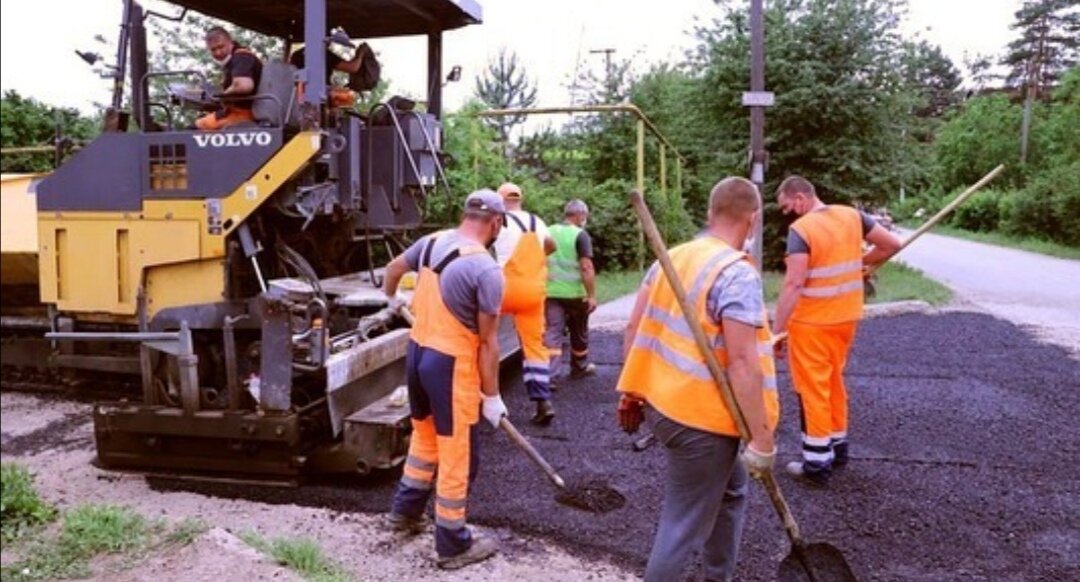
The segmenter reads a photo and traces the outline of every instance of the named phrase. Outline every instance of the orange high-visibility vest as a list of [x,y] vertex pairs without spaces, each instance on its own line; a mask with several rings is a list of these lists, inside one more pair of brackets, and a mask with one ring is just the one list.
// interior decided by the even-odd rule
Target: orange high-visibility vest
[[503,267],[506,289],[503,306],[504,311],[515,311],[523,309],[538,302],[542,303],[546,294],[547,274],[547,258],[543,249],[543,244],[537,233],[536,217],[530,213],[528,225],[515,215],[508,213],[504,217],[504,228],[517,228],[523,233],[509,259]]
[[862,251],[862,220],[858,211],[851,207],[839,205],[829,205],[823,209],[807,213],[790,225],[804,240],[809,248],[809,262],[806,282],[790,320],[808,324],[827,325],[856,321],[861,318],[863,310]]
[[[739,433],[731,412],[727,407],[684,318],[673,291],[663,273],[657,273],[656,279],[650,284],[647,307],[638,326],[634,340],[619,379],[618,390],[642,398],[663,415],[684,425],[712,433],[738,437]],[[729,361],[724,342],[722,326],[714,324],[706,309],[708,292],[722,271],[740,260],[750,261],[744,253],[737,251],[716,237],[704,236],[670,250],[671,259],[690,301],[720,364],[726,367]],[[764,324],[757,334],[767,419],[770,429],[776,426],[779,413],[775,367],[767,317],[763,312]]]

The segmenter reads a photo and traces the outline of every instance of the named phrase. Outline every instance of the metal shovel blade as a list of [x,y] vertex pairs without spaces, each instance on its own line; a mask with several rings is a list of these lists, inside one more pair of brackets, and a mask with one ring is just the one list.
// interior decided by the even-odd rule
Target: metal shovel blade
[[[779,567],[778,578],[779,582],[857,582],[856,578],[841,552],[835,547],[826,543],[814,543],[800,547],[801,549],[794,548],[781,562]],[[806,571],[810,568],[812,575]]]

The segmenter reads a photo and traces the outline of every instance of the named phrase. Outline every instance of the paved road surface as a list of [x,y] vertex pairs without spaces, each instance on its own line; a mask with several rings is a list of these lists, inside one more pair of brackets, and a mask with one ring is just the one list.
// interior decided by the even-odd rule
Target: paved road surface
[[1074,348],[1080,346],[1080,261],[1065,259],[932,234],[926,234],[902,252],[896,259],[921,270],[929,276],[946,284],[960,296],[998,316],[1017,324],[1039,326],[1049,332],[1049,338]]
[[[1080,566],[1080,426],[1075,421],[1080,405],[1080,362],[1066,357],[1060,347],[1040,344],[1008,322],[980,313],[947,312],[867,319],[861,326],[847,372],[852,408],[852,463],[824,490],[807,488],[780,474],[784,492],[807,540],[831,542],[843,551],[862,582],[896,582],[1077,580]],[[595,331],[589,353],[599,369],[595,376],[562,385],[554,398],[558,416],[549,428],[536,428],[526,421],[532,410],[516,369],[505,370],[503,396],[518,427],[569,482],[604,479],[627,498],[626,506],[606,514],[585,513],[558,504],[548,483],[506,437],[482,423],[479,430],[480,475],[470,487],[469,520],[480,525],[503,527],[549,539],[576,553],[612,559],[640,575],[651,547],[661,504],[665,461],[662,445],[640,453],[630,451],[632,438],[619,431],[615,418],[621,341],[617,332]],[[155,487],[292,505],[326,507],[345,512],[381,513],[387,510],[396,482],[397,472],[381,472],[366,479],[329,478],[295,489],[153,480]],[[789,546],[761,488],[754,485],[736,579],[746,582],[771,582]],[[782,417],[778,433],[780,464],[797,458],[799,447],[798,409],[784,364],[780,364]],[[461,580],[499,580],[483,565],[464,572]],[[529,556],[532,550],[504,543],[511,560]],[[66,443],[64,432],[45,427],[40,434]],[[359,579],[386,580],[379,572],[363,572]],[[547,580],[569,580],[554,568]],[[691,580],[701,582],[701,567],[694,565]],[[21,444],[8,442],[5,454]]]

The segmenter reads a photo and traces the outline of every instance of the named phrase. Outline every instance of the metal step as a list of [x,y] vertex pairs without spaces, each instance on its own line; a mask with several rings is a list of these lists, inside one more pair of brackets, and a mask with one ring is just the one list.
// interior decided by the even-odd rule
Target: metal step
[[403,462],[408,450],[409,436],[411,432],[410,411],[407,395],[402,387],[346,417],[343,424],[343,447],[351,457],[356,458],[356,470],[361,474],[366,474],[374,469],[387,469],[398,465]]

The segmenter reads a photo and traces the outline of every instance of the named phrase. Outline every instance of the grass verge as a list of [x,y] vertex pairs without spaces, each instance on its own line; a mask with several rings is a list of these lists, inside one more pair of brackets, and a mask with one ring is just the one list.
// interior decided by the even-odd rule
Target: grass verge
[[638,288],[643,277],[643,272],[635,271],[604,271],[597,274],[596,283],[597,299],[598,303],[604,303],[635,292]]
[[952,298],[952,291],[940,283],[924,276],[920,270],[893,262],[888,262],[877,273],[875,284],[877,293],[875,297],[868,299],[868,303],[881,303],[905,300],[921,300],[935,306],[943,305]]
[[132,559],[154,545],[154,541],[164,533],[166,528],[163,522],[152,522],[127,508],[109,505],[82,505],[64,513],[59,532],[27,539],[22,559],[3,569],[4,579],[16,581],[29,580],[79,578],[91,576],[90,561],[99,555],[116,554]]
[[16,463],[1,463],[0,468],[0,526],[2,541],[6,544],[19,538],[53,519],[56,511],[50,506],[41,500],[33,486],[33,477],[25,467]]
[[150,520],[123,506],[84,504],[60,514],[60,524],[44,527],[57,516],[56,510],[44,503],[33,488],[33,478],[23,465],[4,463],[2,467],[2,515],[4,548],[17,557],[0,569],[0,579],[13,581],[50,580],[92,576],[91,562],[101,556],[115,556],[119,559],[109,565],[125,569],[150,550],[160,547],[186,545],[208,528],[201,521],[186,519],[170,529],[163,520]]
[[[952,293],[947,287],[924,276],[921,271],[897,263],[889,262],[878,271],[875,283],[877,295],[867,299],[867,303],[880,303],[904,300],[922,300],[934,305],[944,304],[951,299]],[[598,302],[602,303],[636,291],[641,282],[642,274],[636,271],[601,272],[597,277],[597,290]],[[765,298],[768,303],[773,303],[777,300],[783,279],[783,272],[767,271],[764,275]]]
[[[931,232],[937,234],[1027,251],[1067,259],[1080,260],[1080,247],[1074,247],[1030,237],[1021,237],[998,232],[974,232],[946,225],[938,225]],[[905,227],[914,229],[920,225],[904,224]]]
[[291,569],[299,574],[306,580],[313,582],[347,582],[352,580],[351,576],[339,565],[327,558],[319,545],[310,539],[300,538],[277,538],[267,539],[253,532],[240,532],[239,537],[251,546],[274,559],[278,563]]

